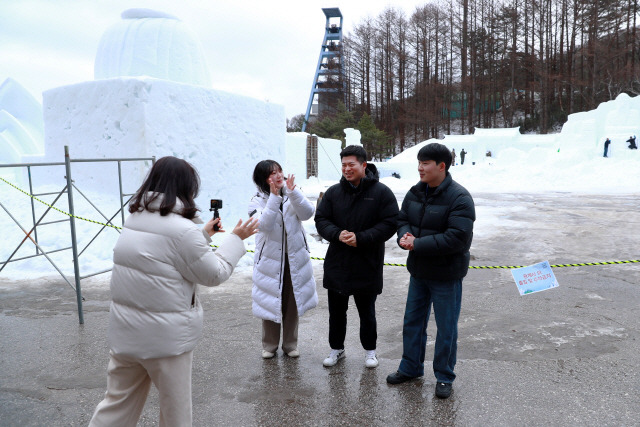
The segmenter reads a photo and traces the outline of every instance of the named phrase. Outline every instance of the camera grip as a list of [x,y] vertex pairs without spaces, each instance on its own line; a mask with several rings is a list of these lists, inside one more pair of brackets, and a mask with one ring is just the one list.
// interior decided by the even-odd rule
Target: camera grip
[[[219,213],[217,209],[215,209],[213,219],[219,218]],[[219,231],[220,227],[219,228],[219,224],[215,224],[213,227],[214,232],[215,231]]]

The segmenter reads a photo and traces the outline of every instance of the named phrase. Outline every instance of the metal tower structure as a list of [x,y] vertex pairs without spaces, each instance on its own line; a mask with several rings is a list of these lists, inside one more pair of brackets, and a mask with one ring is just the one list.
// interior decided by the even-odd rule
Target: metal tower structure
[[314,105],[314,101],[317,95],[317,109],[316,113],[319,117],[323,112],[335,110],[338,100],[344,101],[346,85],[344,74],[342,54],[342,31],[343,17],[339,8],[322,8],[326,18],[325,33],[311,90],[302,130],[305,131]]

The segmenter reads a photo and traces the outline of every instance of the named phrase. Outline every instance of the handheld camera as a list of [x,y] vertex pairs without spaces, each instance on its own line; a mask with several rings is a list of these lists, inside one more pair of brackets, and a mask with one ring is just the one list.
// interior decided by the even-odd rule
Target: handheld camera
[[[219,213],[218,209],[221,209],[223,206],[223,201],[220,199],[211,199],[210,203],[211,203],[210,207],[210,211],[214,211],[213,219],[219,218]],[[214,231],[219,231],[220,227],[217,223],[215,226],[214,224]]]

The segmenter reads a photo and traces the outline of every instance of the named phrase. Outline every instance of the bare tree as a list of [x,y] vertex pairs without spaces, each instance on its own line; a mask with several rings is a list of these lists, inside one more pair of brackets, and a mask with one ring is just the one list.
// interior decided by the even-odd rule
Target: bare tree
[[524,129],[546,132],[564,121],[568,114],[588,109],[623,92],[635,94],[640,92],[640,57],[637,29],[638,0],[455,0],[430,0],[416,7],[409,17],[397,8],[387,7],[376,17],[363,20],[346,39],[344,58],[348,68],[348,108],[359,114],[368,113],[377,127],[391,137],[389,149],[404,149],[410,140],[414,142],[457,129],[472,133],[475,127],[514,126],[520,124]]

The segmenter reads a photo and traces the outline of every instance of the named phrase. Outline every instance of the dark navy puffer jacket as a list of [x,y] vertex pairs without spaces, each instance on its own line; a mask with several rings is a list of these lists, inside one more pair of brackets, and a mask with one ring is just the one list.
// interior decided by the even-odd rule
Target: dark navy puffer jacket
[[[316,211],[315,220],[318,233],[330,243],[324,263],[323,287],[348,295],[358,293],[381,294],[383,286],[383,269],[385,242],[393,236],[397,229],[398,204],[394,194],[388,187],[379,182],[377,170],[373,164],[367,164],[366,175],[355,190],[345,178],[327,190]],[[356,233],[357,248],[339,241],[339,235],[344,229]]]
[[411,275],[420,279],[443,280],[459,279],[467,275],[470,258],[470,250],[473,234],[473,224],[475,220],[475,209],[473,199],[467,190],[453,180],[448,171],[446,178],[428,198],[426,194],[427,184],[420,182],[409,190],[403,202],[398,221],[398,242],[403,235],[408,232],[415,236],[414,249],[408,253],[407,267]]

